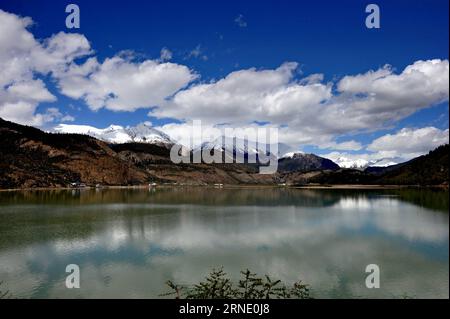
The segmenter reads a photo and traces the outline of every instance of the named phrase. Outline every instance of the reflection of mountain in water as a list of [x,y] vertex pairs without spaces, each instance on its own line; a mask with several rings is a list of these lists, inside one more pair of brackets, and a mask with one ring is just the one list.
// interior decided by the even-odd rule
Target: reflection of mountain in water
[[445,211],[449,211],[449,202],[448,191],[428,189],[361,190],[321,189],[259,188],[228,188],[180,187],[159,187],[150,189],[121,189],[49,190],[43,191],[33,190],[0,193],[0,204],[17,204],[76,205],[119,203],[125,204],[130,203],[178,204],[230,206],[244,205],[259,206],[286,206],[325,207],[333,205],[344,197],[356,198],[360,197],[375,198],[381,196],[395,196],[400,200],[430,209]]
[[401,200],[412,203],[418,206],[424,207],[429,209],[442,211],[449,213],[449,195],[448,190],[446,191],[429,189],[408,189],[406,190],[394,190],[393,193],[398,195]]
[[78,190],[24,191],[3,193],[0,197],[0,203],[8,204],[17,203],[57,205],[78,204],[98,204],[119,203],[123,204],[142,203],[165,204],[173,205],[178,204],[230,206],[285,206],[289,205],[313,207],[331,206],[340,200],[340,194],[336,193],[317,190],[273,188],[237,188],[227,189],[195,187],[191,188],[182,187],[148,189],[126,189]]
[[[259,210],[276,206],[275,212],[279,213],[294,207],[323,208],[349,205],[348,209],[384,198],[390,198],[433,210],[448,212],[449,206],[448,191],[422,189],[370,190],[343,190],[333,189],[325,190],[274,188],[253,188],[223,189],[196,187],[198,188],[173,187],[175,188],[131,189],[68,190],[0,192],[0,202],[4,222],[0,224],[1,237],[0,246],[15,244],[25,244],[38,241],[45,241],[55,237],[70,241],[97,233],[107,226],[104,222],[110,220],[125,220],[136,222],[136,218],[144,219],[139,224],[143,227],[146,215],[178,214],[182,208],[190,205],[206,207],[214,213],[227,208],[241,213],[246,207]],[[52,233],[44,232],[34,233],[32,230],[43,225],[52,225]],[[16,236],[9,228],[11,224],[22,225],[21,236]]]
[[[65,278],[64,266],[70,263],[78,263],[83,270],[83,286],[79,297],[155,297],[165,291],[164,282],[169,279],[184,283],[197,282],[213,267],[222,265],[232,274],[238,274],[242,267],[247,267],[259,273],[267,273],[288,282],[302,279],[313,286],[318,297],[347,297],[352,296],[381,297],[408,292],[419,297],[448,297],[448,214],[424,209],[412,203],[427,195],[408,190],[380,191],[307,190],[278,188],[243,189],[179,188],[89,190],[6,192],[0,194],[0,276],[19,297],[74,297],[63,285]],[[368,292],[361,279],[366,265],[375,261],[383,267],[383,289]],[[428,196],[440,196],[438,192]]]

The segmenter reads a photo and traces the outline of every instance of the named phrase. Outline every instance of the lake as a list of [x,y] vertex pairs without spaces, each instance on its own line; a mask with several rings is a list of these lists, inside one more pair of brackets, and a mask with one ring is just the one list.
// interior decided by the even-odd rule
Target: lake
[[[0,192],[0,272],[1,290],[9,290],[14,297],[37,298],[157,298],[168,290],[164,283],[169,279],[182,284],[193,284],[201,280],[215,267],[222,267],[234,279],[238,280],[240,271],[248,268],[261,275],[268,274],[289,284],[299,279],[310,285],[314,298],[403,298],[449,298],[449,208],[448,191],[409,189],[387,190],[366,190],[255,188],[156,187],[149,189],[97,189]],[[65,285],[67,264],[80,265],[81,288],[68,290]],[[380,289],[367,289],[365,282],[367,275],[365,269],[368,264],[377,264],[380,270]]]

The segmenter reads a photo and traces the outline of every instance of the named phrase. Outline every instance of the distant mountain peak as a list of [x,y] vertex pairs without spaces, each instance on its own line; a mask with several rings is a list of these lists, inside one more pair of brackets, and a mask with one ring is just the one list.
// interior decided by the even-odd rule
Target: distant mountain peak
[[174,144],[170,137],[166,134],[144,123],[142,123],[135,126],[131,126],[125,127],[113,124],[103,129],[97,128],[92,126],[84,125],[60,124],[54,128],[54,131],[60,133],[70,133],[83,134],[91,136],[109,143],[115,143],[117,144],[133,142],[147,143],[151,144],[164,145],[168,146]]
[[211,141],[207,141],[203,142],[200,146],[194,148],[194,151],[198,151],[204,149],[213,149],[225,151],[231,151],[243,153],[254,154],[269,154],[269,153],[278,158],[280,158],[281,154],[284,154],[292,149],[289,145],[283,143],[271,144],[267,144],[250,140],[246,140],[235,137],[227,136],[220,136]]
[[352,159],[345,157],[342,156],[333,161],[340,166],[342,168],[349,168],[354,169],[363,170],[367,167],[368,167],[370,162],[364,159]]
[[314,154],[309,154],[301,152],[291,152],[284,155],[279,161],[278,168],[279,166],[280,171],[301,171],[324,170],[336,170],[340,168],[337,164],[330,160],[319,156]]
[[382,158],[369,160],[361,158],[351,158],[345,156],[344,155],[332,160],[342,168],[355,169],[362,171],[368,167],[385,167],[399,164],[400,163],[405,161],[400,158]]
[[125,130],[130,136],[134,142],[142,142],[158,144],[158,143],[163,144],[174,144],[171,138],[166,134],[156,129],[145,123],[141,123],[133,127],[127,127]]
[[294,152],[288,152],[281,156],[280,159],[285,158],[291,158],[298,157],[306,153],[300,151],[296,151]]

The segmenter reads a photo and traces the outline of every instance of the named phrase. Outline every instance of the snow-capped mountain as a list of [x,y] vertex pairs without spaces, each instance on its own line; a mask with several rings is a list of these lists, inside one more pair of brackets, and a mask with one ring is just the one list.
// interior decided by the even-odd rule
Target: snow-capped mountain
[[233,158],[238,158],[247,159],[251,156],[256,159],[260,155],[264,155],[265,152],[258,149],[256,143],[250,142],[244,143],[244,141],[231,138],[218,137],[214,141],[204,142],[199,146],[194,149],[194,153],[199,152],[203,150],[213,150],[222,152],[224,157],[224,161],[233,161]]
[[[341,168],[348,168],[362,170],[366,169],[368,167],[385,167],[395,165],[399,163],[404,162],[399,158],[385,158],[372,160],[368,160],[359,158],[354,159],[342,156],[337,158],[328,158],[336,164]],[[309,154],[298,151],[294,152],[289,152],[280,157],[280,159],[290,159],[304,157]]]
[[385,167],[398,164],[401,160],[394,158],[383,158],[374,160],[358,159],[352,159],[345,157],[339,157],[333,161],[342,168],[350,168],[354,169],[363,170],[369,167]]
[[125,127],[117,125],[110,125],[109,127],[102,129],[86,125],[78,125],[60,124],[54,128],[54,131],[60,133],[70,133],[85,134],[107,142],[121,144],[119,143],[138,142],[162,145],[172,145],[174,143],[168,135],[143,123],[133,127]]
[[333,161],[340,166],[342,168],[349,168],[363,170],[367,167],[369,166],[369,161],[368,161],[364,159],[351,159],[344,157],[339,157]]
[[220,137],[212,141],[203,143],[198,147],[194,150],[206,149],[210,149],[232,151],[243,153],[256,154],[260,153],[261,151],[257,149],[256,144],[251,142],[245,143],[241,140],[234,141],[233,139],[229,138],[225,138],[223,142],[222,137]]
[[125,130],[132,139],[132,141],[137,142],[143,142],[155,144],[174,144],[174,141],[166,134],[144,123],[142,123],[136,126],[125,128]]
[[[241,139],[235,138],[223,137],[219,137],[212,141],[205,142],[196,148],[194,148],[194,153],[203,150],[218,150],[225,153],[225,157],[229,157],[229,158],[240,156],[246,159],[250,156],[255,156],[253,157],[258,158],[267,154],[271,154],[271,157],[277,158],[278,154],[282,154],[287,151],[291,149],[290,146],[280,143],[276,145],[266,145],[262,144],[252,141],[245,141]],[[276,151],[276,155],[272,154]]]
[[396,165],[405,161],[406,160],[404,160],[397,158],[383,158],[381,159],[380,159],[369,161],[369,165],[367,166],[376,167],[386,167],[394,165]]
[[304,152],[299,151],[296,151],[292,152],[288,152],[281,156],[280,159],[287,158],[292,158],[297,154],[304,154]]

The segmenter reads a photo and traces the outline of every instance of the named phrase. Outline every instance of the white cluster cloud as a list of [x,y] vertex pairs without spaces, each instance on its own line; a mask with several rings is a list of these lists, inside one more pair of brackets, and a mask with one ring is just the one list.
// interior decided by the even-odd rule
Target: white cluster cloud
[[339,163],[344,162],[351,166],[355,164],[366,162],[367,165],[378,166],[384,166],[407,161],[418,156],[425,154],[429,151],[441,145],[449,143],[449,129],[442,130],[434,127],[425,127],[416,129],[412,128],[404,128],[393,134],[386,134],[372,141],[366,148],[366,152],[361,154],[334,151],[324,155],[323,156]]
[[337,89],[341,94],[335,98],[337,104],[345,102],[345,105],[338,108],[347,112],[351,118],[361,120],[364,126],[373,121],[377,124],[393,121],[406,117],[419,110],[449,100],[449,60],[434,59],[425,61],[417,61],[406,67],[401,74],[394,74],[391,66],[386,66],[376,71],[370,71],[364,74],[353,76],[346,76],[338,82]]
[[[230,125],[218,125],[201,123],[201,135],[199,131],[193,131],[193,123],[189,121],[188,122],[178,123],[170,123],[155,127],[157,129],[169,135],[172,139],[185,146],[190,146],[191,144],[196,147],[205,142],[211,142],[222,136],[226,135],[225,128],[233,128],[237,130],[241,129],[248,130],[256,135],[257,129],[275,127],[271,125],[262,125],[254,123],[248,124],[244,126]],[[344,150],[359,150],[363,148],[363,145],[357,141],[351,140],[340,143],[323,139],[324,140],[319,140],[321,147],[325,149]],[[287,127],[280,127],[278,130],[278,141],[292,149],[296,149],[291,146],[298,142],[299,138],[294,130],[292,130]],[[268,138],[266,140],[258,142],[271,144],[275,141]],[[305,139],[305,143],[310,141]]]
[[[302,85],[293,81],[294,73],[297,67],[297,63],[285,63],[275,70],[262,70],[250,69],[233,72],[221,80],[212,83],[198,84],[179,92],[169,101],[162,106],[152,110],[148,115],[160,117],[170,117],[182,120],[196,119],[201,120],[202,124],[211,125],[227,123],[232,126],[249,125],[255,121],[266,122],[276,125],[290,124],[294,120],[298,122],[313,122],[321,107],[321,103],[332,97],[331,86],[318,83],[310,83]],[[310,139],[302,135],[292,136],[288,132],[284,135],[289,141],[306,142]],[[310,130],[310,125],[300,127],[296,130],[293,126],[289,125],[290,131]]]
[[171,59],[172,53],[163,47],[160,59],[134,62],[132,57],[120,54],[99,63],[95,57],[90,57],[84,64],[78,64],[74,61],[78,58],[91,56],[93,52],[88,41],[83,35],[60,32],[42,41],[38,41],[29,30],[32,24],[32,20],[0,10],[0,117],[24,124],[39,126],[56,119],[68,119],[72,117],[61,115],[55,118],[55,112],[35,113],[39,103],[56,101],[56,97],[48,91],[44,83],[38,76],[51,75],[56,82],[62,94],[78,99],[82,98],[93,111],[103,107],[116,111],[132,111],[141,107],[150,107],[162,104],[166,99],[195,79],[197,75],[186,66],[165,62]]
[[107,58],[103,63],[99,63],[96,58],[91,58],[81,65],[74,64],[64,73],[59,76],[59,85],[63,94],[76,99],[83,98],[89,107],[93,110],[97,110],[103,107],[115,111],[133,111],[139,108],[161,105],[165,99],[179,90],[195,79],[198,76],[185,66],[167,62],[161,63],[155,60],[146,60],[140,63],[133,62],[130,58],[118,55],[111,58]]
[[173,98],[161,106],[150,111],[150,116],[176,118],[181,120],[198,119],[209,125],[224,123],[232,125],[248,125],[255,121],[268,122],[281,128],[280,136],[284,138],[283,142],[293,144],[314,144],[322,148],[349,149],[361,149],[361,145],[354,141],[345,141],[339,144],[335,142],[336,136],[359,132],[365,132],[379,129],[397,120],[404,118],[417,111],[449,100],[449,65],[448,60],[436,60],[418,61],[407,67],[399,74],[395,74],[391,68],[386,66],[378,70],[354,76],[346,76],[336,84],[337,92],[333,92],[333,83],[323,83],[323,74],[314,74],[299,80],[294,79],[297,63],[285,63],[275,70],[262,70],[252,69],[236,71],[215,82],[194,85],[175,94]]
[[[434,59],[414,62],[399,73],[388,65],[379,69],[356,75],[349,75],[336,82],[325,83],[323,74],[312,74],[303,78],[299,76],[297,62],[287,62],[274,69],[260,69],[252,68],[233,72],[220,79],[208,83],[194,82],[200,76],[185,65],[168,62],[172,57],[172,52],[166,48],[161,49],[160,58],[138,60],[131,54],[120,53],[101,62],[95,57],[89,42],[83,35],[61,32],[41,41],[36,39],[29,30],[32,20],[0,10],[0,117],[21,123],[39,126],[52,121],[74,120],[72,116],[60,112],[57,108],[51,107],[45,111],[37,112],[39,103],[55,102],[57,98],[47,88],[41,77],[50,75],[60,93],[75,99],[82,99],[93,112],[102,108],[115,111],[134,111],[139,108],[151,108],[149,115],[161,118],[173,118],[182,122],[167,124],[159,128],[172,136],[184,136],[189,128],[186,121],[201,120],[206,129],[225,124],[234,127],[264,124],[279,127],[280,142],[297,147],[308,144],[335,151],[362,150],[365,146],[354,140],[337,141],[337,137],[379,130],[420,110],[449,100],[449,60]],[[448,132],[429,127],[417,130],[405,129],[396,134],[379,138],[367,147],[368,156],[379,155],[408,157],[425,152],[444,140],[448,141]],[[199,45],[190,53],[190,57],[202,57],[202,50]],[[429,141],[437,133],[436,139]],[[77,62],[83,57],[83,63]]]
[[36,109],[40,102],[56,102],[56,97],[48,91],[43,81],[37,78],[36,74],[45,75],[51,73],[63,72],[66,66],[76,58],[90,53],[90,44],[83,35],[60,33],[56,34],[42,42],[37,41],[27,29],[33,24],[31,18],[23,18],[0,10],[0,117],[21,123],[39,126],[48,121],[63,118],[62,114],[54,108],[50,108],[43,113],[36,113]]
[[433,127],[425,127],[420,129],[404,128],[394,134],[388,134],[374,140],[367,148],[368,150],[377,152],[384,157],[398,157],[400,156],[410,158],[416,157],[425,153],[441,145],[449,143],[449,129],[443,130]]
[[347,76],[337,83],[339,94],[332,94],[332,84],[320,84],[321,75],[315,75],[299,81],[294,81],[294,73],[298,63],[286,63],[274,70],[262,70],[250,69],[233,72],[224,78],[213,83],[196,85],[177,93],[169,103],[153,111],[149,114],[161,117],[174,117],[179,119],[194,118],[209,122],[235,122],[268,121],[274,124],[294,126],[301,130],[314,132],[321,131],[333,134],[346,133],[353,130],[375,129],[389,121],[401,119],[419,110],[441,102],[448,101],[449,65],[447,60],[417,61],[408,67],[399,75],[393,74],[391,69],[386,67],[377,71],[355,76]]

